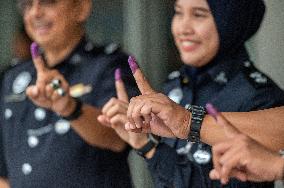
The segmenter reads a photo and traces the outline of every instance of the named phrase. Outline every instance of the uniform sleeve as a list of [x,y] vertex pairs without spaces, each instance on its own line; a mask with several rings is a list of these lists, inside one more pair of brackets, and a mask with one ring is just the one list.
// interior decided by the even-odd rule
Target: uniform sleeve
[[159,145],[153,158],[146,160],[150,171],[155,183],[155,187],[160,188],[174,187],[178,188],[187,187],[211,187],[210,185],[212,181],[208,181],[208,179],[198,175],[200,173],[204,173],[200,167],[189,161],[185,155],[178,155],[175,150],[166,144],[159,144]]
[[241,106],[241,110],[239,111],[246,111],[259,110],[276,107],[283,106],[284,104],[284,92],[279,87],[274,84],[273,84],[269,87],[259,88],[255,90],[254,94]]

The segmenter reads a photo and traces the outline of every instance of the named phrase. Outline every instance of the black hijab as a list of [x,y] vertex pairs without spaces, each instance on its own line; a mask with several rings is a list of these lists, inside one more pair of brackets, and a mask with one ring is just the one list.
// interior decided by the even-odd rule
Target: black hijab
[[265,5],[263,0],[207,0],[208,3],[214,18],[218,33],[219,34],[220,46],[216,56],[210,63],[200,68],[196,68],[189,66],[184,67],[191,77],[194,77],[198,75],[220,63],[232,59],[240,58],[243,60],[248,60],[248,54],[245,48],[245,42],[253,36],[258,30],[262,22],[264,16],[265,10]]
[[244,49],[244,45],[246,41],[254,35],[258,30],[260,26],[264,16],[265,10],[265,6],[263,0],[207,0],[208,3],[214,18],[219,35],[220,41],[220,48],[218,53],[216,57],[217,59],[235,55]]

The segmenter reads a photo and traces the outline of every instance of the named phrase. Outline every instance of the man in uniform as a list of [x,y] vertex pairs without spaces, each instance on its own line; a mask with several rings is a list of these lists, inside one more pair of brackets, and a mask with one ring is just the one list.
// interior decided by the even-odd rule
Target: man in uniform
[[132,97],[136,92],[133,78],[127,65],[127,55],[116,49],[111,50],[104,47],[97,47],[86,38],[84,25],[91,12],[92,0],[19,0],[18,3],[23,16],[26,31],[33,41],[32,50],[33,61],[19,63],[6,72],[2,79],[0,104],[1,108],[0,129],[1,133],[0,154],[0,186],[7,187],[93,187],[130,187],[131,185],[127,160],[127,153],[126,145],[116,134],[113,130],[102,126],[97,122],[97,117],[100,113],[100,107],[107,101],[116,94],[114,83],[114,70],[120,67],[122,71],[122,78],[127,79],[127,89]]

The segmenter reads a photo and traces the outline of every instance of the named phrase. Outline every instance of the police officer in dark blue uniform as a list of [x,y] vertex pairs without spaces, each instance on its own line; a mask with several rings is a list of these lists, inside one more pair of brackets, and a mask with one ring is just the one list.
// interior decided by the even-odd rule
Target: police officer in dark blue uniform
[[[203,1],[197,0],[177,0],[175,6],[175,13],[172,25],[172,31],[182,60],[185,65],[178,71],[171,73],[165,86],[164,93],[168,95],[170,99],[187,108],[191,113],[189,141],[177,139],[162,139],[158,145],[159,140],[149,136],[148,141],[144,146],[138,149],[138,153],[143,155],[147,161],[157,187],[203,187],[223,187],[219,182],[210,180],[209,173],[212,168],[212,156],[210,146],[200,142],[200,129],[205,113],[203,106],[209,102],[224,112],[251,111],[284,105],[284,95],[282,90],[270,79],[254,67],[245,48],[244,43],[259,29],[265,10],[265,6],[262,0],[251,1],[241,0],[222,0],[218,1],[212,0]],[[153,110],[155,105],[161,108],[167,104],[165,97],[150,90],[143,95],[132,99],[127,112],[129,123],[126,127],[134,129],[132,125],[136,124],[136,128],[143,128],[142,122],[147,120],[147,116],[157,113],[159,117],[164,117],[163,121],[171,121],[171,117],[166,117],[158,110]],[[225,187],[274,187],[273,183],[260,183],[242,182],[232,179]],[[151,130],[160,123],[153,123],[152,127],[150,122]],[[188,119],[181,119],[180,124],[184,123]],[[178,112],[174,112],[171,116],[178,116]]]
[[116,95],[114,83],[114,70],[120,67],[123,72],[123,78],[128,80],[126,87],[132,97],[136,92],[133,78],[127,65],[127,55],[123,53],[114,45],[103,47],[95,46],[85,35],[84,24],[91,11],[92,0],[64,0],[60,1],[46,0],[19,0],[18,2],[23,14],[26,31],[34,41],[32,48],[33,61],[19,63],[6,72],[2,79],[1,90],[1,117],[0,121],[1,129],[0,175],[1,175],[0,183],[13,187],[131,187],[131,183],[127,161],[128,152],[125,144],[114,131],[99,124],[96,117],[100,114],[100,107],[112,97]]

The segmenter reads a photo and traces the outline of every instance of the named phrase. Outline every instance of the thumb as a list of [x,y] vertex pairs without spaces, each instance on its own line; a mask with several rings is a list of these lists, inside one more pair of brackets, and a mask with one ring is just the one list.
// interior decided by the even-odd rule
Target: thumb
[[235,126],[231,124],[231,122],[224,117],[211,103],[207,103],[209,104],[206,104],[206,108],[208,113],[215,118],[216,122],[220,125],[223,126],[224,130],[225,133],[227,137],[231,138],[241,133]]
[[115,84],[117,96],[119,100],[123,101],[128,103],[129,102],[129,98],[127,93],[125,87],[124,83],[122,79],[121,68],[120,70],[119,68],[115,70]]
[[135,80],[140,91],[142,95],[144,94],[148,94],[155,93],[151,86],[143,74],[136,61],[134,57],[130,56],[128,60],[129,65],[131,69]]

